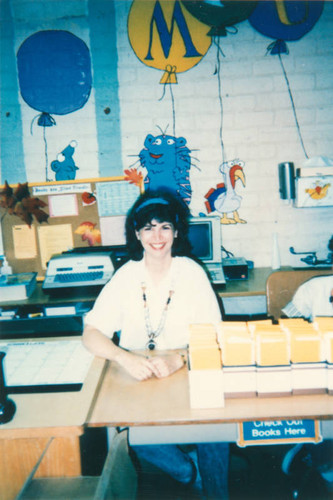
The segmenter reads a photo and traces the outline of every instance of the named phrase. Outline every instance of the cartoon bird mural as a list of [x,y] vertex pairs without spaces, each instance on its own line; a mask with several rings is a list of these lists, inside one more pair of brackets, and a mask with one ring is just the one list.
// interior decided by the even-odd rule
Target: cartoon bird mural
[[[208,213],[215,211],[219,212],[222,215],[221,220],[221,224],[225,224],[246,223],[246,221],[240,218],[238,214],[238,210],[241,204],[242,197],[235,192],[235,186],[238,179],[242,181],[243,186],[245,186],[245,176],[243,170],[244,162],[235,159],[222,164],[219,169],[222,174],[224,182],[217,185],[216,188],[211,188],[205,196],[206,200],[205,205]],[[231,212],[234,217],[227,217]]]

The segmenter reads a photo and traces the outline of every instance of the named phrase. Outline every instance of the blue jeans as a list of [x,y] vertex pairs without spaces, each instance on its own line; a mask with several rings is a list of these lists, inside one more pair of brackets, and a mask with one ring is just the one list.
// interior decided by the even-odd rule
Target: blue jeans
[[[201,443],[196,445],[197,458],[199,471],[201,477],[203,493],[208,499],[215,500],[228,500],[228,476],[229,454],[229,444],[221,442],[220,443]],[[194,484],[197,476],[196,466],[190,456],[177,445],[143,445],[130,447],[135,453],[139,461],[143,459],[159,468],[183,484]]]

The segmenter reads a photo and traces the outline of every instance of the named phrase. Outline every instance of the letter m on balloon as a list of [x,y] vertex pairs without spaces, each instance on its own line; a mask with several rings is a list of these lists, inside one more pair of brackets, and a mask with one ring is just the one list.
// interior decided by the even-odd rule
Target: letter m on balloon
[[168,59],[172,43],[175,24],[176,23],[180,34],[183,40],[185,48],[185,52],[184,57],[190,58],[191,57],[198,57],[203,56],[196,49],[194,45],[184,16],[180,6],[179,1],[175,1],[171,22],[170,32],[164,16],[162,8],[159,1],[156,1],[152,16],[150,23],[149,36],[149,45],[147,54],[145,58],[147,60],[152,60],[153,58],[151,52],[153,41],[154,25],[155,24],[165,58]]

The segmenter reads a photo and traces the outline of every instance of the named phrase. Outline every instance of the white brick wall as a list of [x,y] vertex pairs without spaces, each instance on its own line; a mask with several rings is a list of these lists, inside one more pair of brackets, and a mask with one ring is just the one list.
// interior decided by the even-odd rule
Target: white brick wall
[[[256,266],[271,266],[272,234],[278,232],[282,265],[298,265],[300,260],[290,254],[289,247],[294,246],[296,251],[318,251],[318,257],[326,259],[328,241],[333,232],[333,208],[296,209],[279,199],[278,186],[278,162],[293,161],[298,168],[306,159],[298,134],[285,79],[278,56],[266,55],[266,48],[273,41],[256,31],[246,20],[237,25],[238,33],[219,39],[225,57],[221,57],[221,84],[223,108],[223,137],[226,159],[239,158],[245,162],[246,187],[236,183],[236,190],[243,198],[239,214],[248,224],[222,225],[223,245],[235,254],[254,261]],[[333,2],[325,2],[323,13],[315,27],[300,40],[288,43],[290,54],[281,56],[287,73],[306,150],[309,156],[324,155],[333,158],[332,130],[333,76]],[[196,67],[178,75],[178,84],[172,87],[175,102],[176,124],[176,136],[185,136],[189,148],[195,150],[193,154],[199,161],[200,172],[193,168],[191,176],[193,195],[191,206],[193,213],[204,211],[204,194],[222,180],[218,168],[222,159],[219,133],[220,115],[217,78],[214,74],[216,63],[216,48],[213,44],[206,55]],[[157,125],[163,129],[169,124],[168,133],[172,134],[171,101],[168,89],[163,100],[159,100],[163,90],[159,82],[162,72],[145,66],[136,56],[129,45],[126,23],[130,2],[116,1],[117,18],[122,141],[122,159],[125,167],[134,162],[128,155],[138,154],[148,133],[159,135]]]
[[[333,233],[333,208],[296,209],[279,199],[278,186],[278,163],[292,160],[297,168],[306,160],[297,131],[288,91],[278,56],[266,55],[266,48],[273,41],[259,33],[246,21],[237,25],[238,33],[220,38],[220,45],[224,55],[220,59],[221,92],[223,107],[223,135],[225,160],[239,158],[245,162],[246,187],[237,182],[236,189],[243,199],[238,213],[248,224],[222,225],[223,244],[230,252],[254,261],[256,266],[271,266],[272,233],[278,231],[282,265],[298,264],[299,260],[290,254],[289,247],[294,246],[297,251],[318,251],[318,257],[327,257],[327,241]],[[333,158],[333,2],[325,2],[323,14],[313,29],[298,41],[288,43],[290,54],[281,56],[289,79],[305,147],[309,156],[324,155]],[[175,106],[175,135],[185,137],[195,163],[200,169],[192,168],[191,179],[193,194],[191,209],[194,214],[204,210],[204,194],[222,180],[219,168],[222,159],[220,136],[221,115],[218,94],[218,80],[215,72],[217,61],[217,48],[213,43],[205,56],[197,66],[178,75],[178,84],[172,86]],[[165,97],[161,100],[164,88],[159,83],[162,73],[143,64],[134,53],[130,45],[127,32],[127,17],[132,0],[115,0],[117,33],[122,168],[127,168],[135,163],[148,133],[159,135],[159,127],[172,135],[173,128],[170,89],[166,88]],[[89,17],[89,0],[9,0],[15,36],[15,55],[21,42],[32,33],[46,29],[68,29],[90,45]],[[98,160],[100,155],[110,155],[110,151],[98,151],[99,138],[94,116],[101,110],[95,110],[94,92],[83,109],[62,117],[56,117],[57,125],[47,130],[50,163],[72,138],[79,141],[74,160],[80,168],[79,178],[98,175]],[[41,180],[44,164],[42,130],[35,127],[33,139],[30,134],[30,122],[37,113],[26,105],[21,107],[25,164],[29,182]],[[110,79],[109,67],[105,65],[105,82],[99,73],[100,86]],[[3,141],[12,142],[12,137],[5,137]]]

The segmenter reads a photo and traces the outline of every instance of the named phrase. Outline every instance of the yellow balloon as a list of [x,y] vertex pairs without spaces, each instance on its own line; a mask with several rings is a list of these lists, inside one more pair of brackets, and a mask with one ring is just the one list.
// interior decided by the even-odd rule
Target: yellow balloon
[[193,17],[181,4],[178,0],[164,0],[160,1],[144,0],[133,0],[128,18],[128,34],[131,46],[137,57],[146,65],[165,71],[159,83],[177,83],[176,73],[185,72],[198,64],[207,52],[213,40],[207,34],[211,28]]

